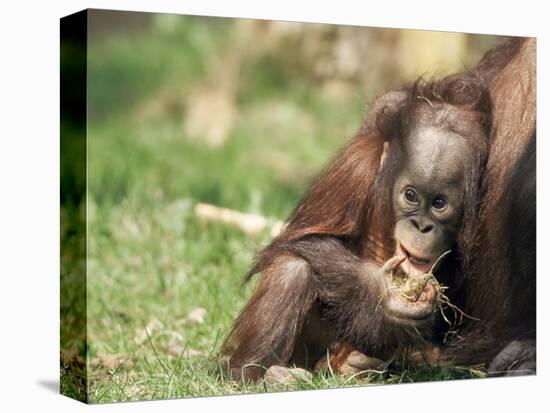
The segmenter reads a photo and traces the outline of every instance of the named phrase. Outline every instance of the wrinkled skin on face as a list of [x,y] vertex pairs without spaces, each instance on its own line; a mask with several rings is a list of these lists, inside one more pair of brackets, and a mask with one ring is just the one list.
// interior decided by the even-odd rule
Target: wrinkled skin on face
[[401,268],[407,273],[427,273],[440,255],[454,246],[461,221],[463,208],[462,201],[464,169],[462,160],[471,150],[466,140],[455,132],[438,127],[423,127],[414,131],[407,141],[407,159],[402,171],[396,180],[393,189],[393,200],[396,223],[395,231],[396,253],[404,256],[405,260],[401,264]]
[[430,326],[432,321],[438,298],[438,292],[433,283],[428,282],[417,299],[412,300],[392,290],[394,273],[421,277],[432,271],[439,257],[455,247],[463,216],[463,198],[467,160],[475,150],[467,137],[468,131],[452,123],[460,115],[452,109],[442,108],[433,110],[435,119],[449,119],[449,121],[429,122],[419,122],[403,140],[403,153],[401,167],[393,185],[392,194],[392,201],[395,224],[394,236],[396,248],[395,255],[382,269],[385,288],[389,292],[385,301],[388,319],[398,324],[416,327]]

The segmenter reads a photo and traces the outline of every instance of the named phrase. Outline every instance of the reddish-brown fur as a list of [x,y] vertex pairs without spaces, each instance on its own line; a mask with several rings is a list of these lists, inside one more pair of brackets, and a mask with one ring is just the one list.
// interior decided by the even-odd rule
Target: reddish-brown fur
[[535,39],[511,39],[488,53],[474,70],[489,83],[493,112],[489,154],[484,183],[485,196],[481,207],[477,246],[467,253],[471,256],[472,264],[468,270],[464,291],[464,302],[465,310],[481,320],[469,322],[463,329],[462,340],[452,344],[444,356],[447,360],[462,364],[488,363],[511,340],[535,338],[536,306],[535,284],[536,280],[536,204],[535,169],[536,127],[536,50]]
[[[390,160],[381,165],[384,144],[400,134],[398,128],[415,119],[410,115],[418,105],[428,105],[418,95],[439,99],[463,109],[464,126],[489,122],[490,106],[483,84],[489,83],[495,112],[492,124],[488,171],[485,176],[481,220],[479,216],[480,195],[479,186],[485,163],[485,139],[471,142],[478,147],[479,157],[472,161],[464,190],[465,206],[462,228],[457,241],[459,254],[452,263],[453,302],[465,306],[466,311],[481,319],[464,326],[463,340],[452,343],[442,358],[460,363],[489,362],[508,341],[534,332],[534,324],[521,329],[524,318],[533,315],[534,286],[522,290],[520,281],[514,280],[512,257],[502,253],[513,244],[506,226],[516,211],[505,197],[517,163],[534,132],[534,74],[530,70],[530,43],[514,41],[489,53],[476,69],[463,75],[428,84],[418,83],[409,88],[387,94],[375,101],[360,132],[318,179],[291,216],[286,230],[261,252],[247,279],[261,271],[261,278],[254,294],[237,319],[221,350],[234,377],[256,379],[261,376],[264,366],[293,363],[311,368],[319,358],[299,350],[302,344],[322,355],[333,340],[343,341],[371,356],[388,357],[401,342],[408,343],[408,332],[385,325],[374,307],[379,293],[360,280],[366,263],[381,264],[393,255],[395,248],[392,231],[393,219],[388,198],[388,190],[396,167]],[[508,148],[514,148],[514,154],[507,154]],[[534,278],[527,268],[527,278]]]

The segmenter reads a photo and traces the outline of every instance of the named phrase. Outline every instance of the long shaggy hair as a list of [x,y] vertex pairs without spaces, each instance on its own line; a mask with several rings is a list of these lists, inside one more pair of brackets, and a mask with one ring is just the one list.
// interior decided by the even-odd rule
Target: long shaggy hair
[[[394,220],[392,202],[392,185],[406,154],[404,141],[419,121],[436,121],[423,118],[435,114],[432,110],[450,107],[459,111],[459,115],[440,117],[434,125],[452,129],[466,138],[476,149],[471,157],[465,160],[464,213],[458,244],[459,253],[472,249],[476,242],[477,213],[481,195],[480,186],[487,155],[487,139],[491,116],[491,105],[487,89],[483,80],[474,76],[451,76],[439,81],[427,82],[419,78],[411,87],[394,92],[395,97],[381,107],[371,110],[362,128],[349,145],[344,148],[317,179],[292,213],[285,230],[268,246],[260,252],[246,279],[265,268],[285,249],[285,244],[291,243],[309,235],[331,235],[341,238],[355,252],[360,256],[380,264],[391,257],[396,249],[393,238]],[[382,165],[381,160],[386,144],[389,150]]]

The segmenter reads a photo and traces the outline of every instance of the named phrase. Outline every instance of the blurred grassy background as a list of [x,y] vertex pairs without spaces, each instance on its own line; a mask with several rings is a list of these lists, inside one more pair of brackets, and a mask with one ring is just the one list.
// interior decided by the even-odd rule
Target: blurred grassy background
[[[269,234],[253,238],[229,226],[199,223],[192,210],[197,201],[285,220],[315,175],[358,129],[369,101],[382,92],[419,76],[445,75],[473,65],[497,37],[445,33],[156,14],[92,11],[89,16],[88,78],[88,336],[89,396],[91,402],[100,402],[222,394],[267,390],[262,386],[243,387],[224,380],[216,374],[215,353],[254,284],[241,288],[240,281],[257,249],[269,242]],[[477,372],[439,368],[412,372],[373,374],[361,380],[321,375],[295,388],[320,388],[371,383],[403,382],[477,376]]]

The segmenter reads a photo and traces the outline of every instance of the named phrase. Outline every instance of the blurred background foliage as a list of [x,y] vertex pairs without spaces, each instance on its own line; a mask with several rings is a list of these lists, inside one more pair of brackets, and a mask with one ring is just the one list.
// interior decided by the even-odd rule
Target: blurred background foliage
[[[262,211],[284,217],[306,185],[330,156],[350,138],[359,127],[368,102],[381,93],[420,76],[439,76],[462,70],[473,64],[494,41],[494,37],[450,33],[354,27],[332,25],[155,14],[96,11],[90,15],[88,113],[90,117],[92,151],[98,145],[114,145],[102,148],[102,164],[95,167],[90,182],[92,193],[97,200],[120,201],[140,185],[158,189],[172,197],[183,196],[245,210],[261,208],[252,204],[254,198],[261,197]],[[110,140],[93,136],[96,127],[109,130]]]
[[[263,387],[243,388],[212,373],[212,361],[221,341],[254,285],[241,288],[240,282],[258,248],[269,242],[269,233],[253,238],[222,224],[198,222],[192,210],[195,203],[202,202],[285,220],[312,180],[335,153],[357,132],[370,101],[380,93],[421,76],[443,76],[471,66],[498,40],[495,36],[268,21],[92,10],[88,16],[88,339],[89,399],[96,402],[222,394],[246,391],[264,391]],[[375,383],[468,377],[472,374],[440,372],[419,375],[377,377]],[[311,384],[309,388],[364,384],[369,380],[344,382],[338,377]]]

